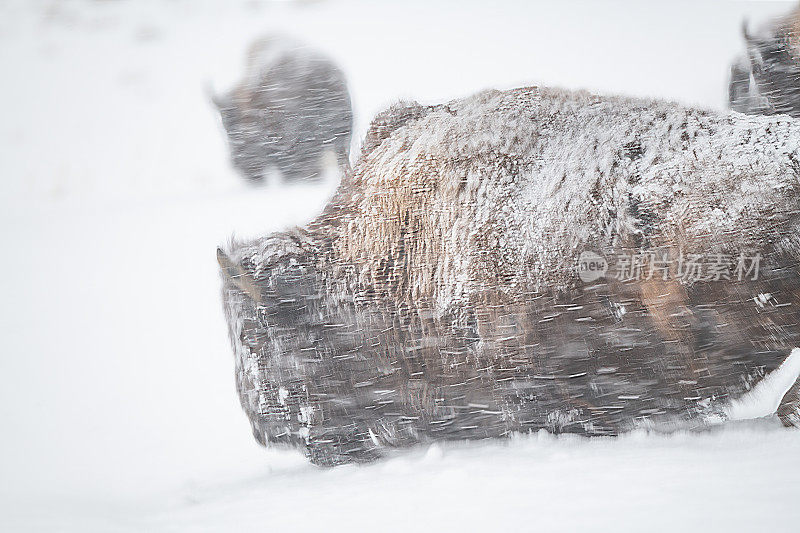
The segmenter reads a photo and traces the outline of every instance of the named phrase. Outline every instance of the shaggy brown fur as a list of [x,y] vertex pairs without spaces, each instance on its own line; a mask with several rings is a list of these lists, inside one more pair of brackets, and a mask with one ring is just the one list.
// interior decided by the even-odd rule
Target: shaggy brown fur
[[[665,102],[605,97],[550,89],[527,88],[504,92],[490,91],[440,106],[398,105],[378,117],[368,133],[359,162],[321,216],[310,224],[248,243],[234,243],[220,256],[225,282],[223,292],[236,359],[238,390],[258,441],[300,446],[317,464],[369,460],[397,447],[427,440],[499,437],[515,432],[543,429],[605,435],[641,426],[704,425],[710,417],[724,417],[724,406],[782,362],[791,348],[800,346],[798,268],[800,253],[800,126],[791,119],[718,115]],[[666,278],[581,280],[576,271],[579,255],[587,250],[604,255],[655,253],[677,261],[692,254],[762,254],[760,278],[686,282],[672,264]]]

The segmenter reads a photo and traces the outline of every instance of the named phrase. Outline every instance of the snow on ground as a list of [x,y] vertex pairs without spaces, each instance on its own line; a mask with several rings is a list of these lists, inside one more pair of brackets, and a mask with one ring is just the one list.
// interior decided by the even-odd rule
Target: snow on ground
[[[792,3],[680,2],[659,5],[638,2],[424,3],[201,1],[75,2],[6,0],[0,3],[0,117],[0,295],[0,529],[9,531],[366,530],[538,529],[543,530],[796,530],[800,515],[800,432],[783,430],[774,418],[730,423],[699,434],[634,434],[617,439],[556,438],[534,434],[503,443],[436,446],[407,453],[371,466],[319,470],[292,452],[266,451],[256,446],[235,394],[231,354],[220,304],[214,248],[232,234],[253,235],[310,219],[323,206],[334,185],[247,188],[229,166],[222,132],[202,90],[207,83],[222,89],[235,81],[249,40],[272,29],[295,35],[327,51],[343,66],[350,80],[360,137],[373,113],[400,97],[435,102],[493,86],[502,88],[535,83],[668,98],[721,110],[725,102],[728,62],[740,51],[739,26],[744,15],[756,22],[790,9]],[[735,412],[759,413],[750,403]]]

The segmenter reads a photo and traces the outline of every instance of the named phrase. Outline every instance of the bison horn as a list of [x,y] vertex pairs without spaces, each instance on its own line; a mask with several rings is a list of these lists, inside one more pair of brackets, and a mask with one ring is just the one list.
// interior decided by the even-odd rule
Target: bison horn
[[220,110],[229,107],[229,102],[227,98],[216,93],[213,88],[210,82],[206,82],[205,87],[205,92],[210,101]]
[[761,72],[764,63],[763,48],[767,45],[767,41],[751,35],[748,30],[746,20],[742,25],[742,33],[745,40],[748,57],[752,72],[757,73]]
[[748,22],[746,19],[742,21],[741,29],[742,35],[745,41],[749,44],[752,39],[751,35],[749,34],[748,27]]
[[222,274],[225,280],[229,281],[252,299],[255,303],[262,303],[262,296],[255,280],[252,275],[244,271],[240,266],[236,264],[219,248],[217,248],[217,259],[220,266]]
[[749,33],[747,21],[743,21],[742,26],[742,34],[745,41],[748,51],[752,55],[753,51],[759,52],[759,56],[761,56],[761,49],[769,43],[768,39],[758,37],[753,35]]

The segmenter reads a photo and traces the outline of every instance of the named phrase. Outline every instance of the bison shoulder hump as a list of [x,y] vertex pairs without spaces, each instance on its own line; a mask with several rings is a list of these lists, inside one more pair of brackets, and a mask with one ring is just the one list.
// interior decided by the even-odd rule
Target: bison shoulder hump
[[425,106],[415,102],[400,101],[394,104],[387,109],[376,115],[369,127],[362,144],[361,157],[364,158],[379,146],[383,141],[391,136],[393,132],[414,121],[418,120],[443,106]]

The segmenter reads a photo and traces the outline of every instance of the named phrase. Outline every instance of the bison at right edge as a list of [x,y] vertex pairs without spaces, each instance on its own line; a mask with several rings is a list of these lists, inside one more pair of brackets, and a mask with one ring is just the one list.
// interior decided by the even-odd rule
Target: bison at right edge
[[[323,213],[312,223],[249,242],[232,243],[218,254],[224,278],[223,295],[235,357],[238,392],[258,442],[299,447],[314,463],[328,465],[371,460],[397,448],[437,440],[496,438],[533,430],[609,436],[638,427],[700,427],[725,417],[725,408],[782,363],[800,339],[800,124],[789,118],[718,114],[667,103],[540,88],[524,88],[505,92],[491,91],[437,106],[398,105],[376,118],[368,134],[359,160]],[[787,425],[797,418],[796,387],[784,399],[780,414]],[[581,261],[592,264],[592,270],[577,268]]]
[[796,118],[800,117],[800,6],[789,14],[771,21],[752,34],[743,28],[747,51],[746,57],[739,58],[732,64],[729,85],[729,105],[731,109],[748,114],[787,114]]

